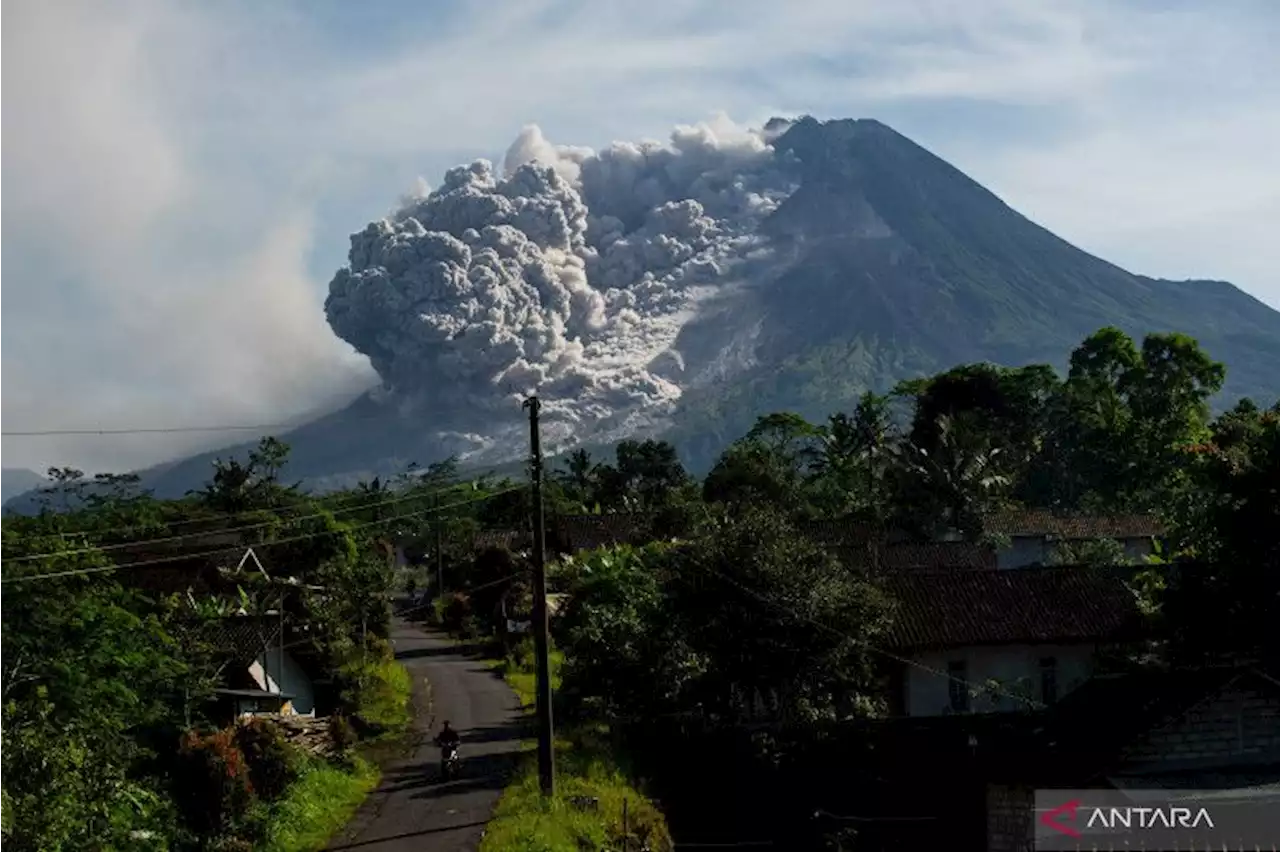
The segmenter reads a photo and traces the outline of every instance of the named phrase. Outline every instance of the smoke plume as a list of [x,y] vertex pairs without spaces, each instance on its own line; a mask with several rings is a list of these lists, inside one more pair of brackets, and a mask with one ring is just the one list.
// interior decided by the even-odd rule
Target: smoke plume
[[794,180],[768,143],[778,130],[747,131],[724,119],[709,125],[676,128],[668,142],[616,143],[602,151],[551,145],[535,125],[524,128],[507,153],[500,172],[484,159],[448,170],[438,188],[404,200],[399,211],[352,236],[348,264],[332,280],[325,313],[336,334],[369,357],[389,396],[430,410],[437,428],[486,433],[485,422],[517,409],[518,400],[535,391],[543,400],[547,421],[580,438],[661,415],[681,396],[682,359],[672,348],[680,329],[695,313],[699,298],[732,280],[746,258],[759,251],[755,228],[794,188]]

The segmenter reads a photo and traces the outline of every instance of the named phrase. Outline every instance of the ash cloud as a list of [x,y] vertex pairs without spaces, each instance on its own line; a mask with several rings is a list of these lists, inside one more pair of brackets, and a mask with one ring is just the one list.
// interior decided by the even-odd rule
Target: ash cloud
[[668,142],[616,143],[601,151],[550,144],[535,125],[524,128],[507,153],[500,171],[484,159],[448,170],[438,188],[406,197],[397,211],[352,236],[348,264],[332,280],[325,313],[335,333],[369,358],[382,380],[384,396],[431,411],[437,427],[465,437],[476,450],[484,450],[487,419],[505,419],[525,394],[538,392],[553,435],[584,437],[605,430],[629,428],[668,411],[681,395],[682,357],[671,348],[702,297],[740,276],[749,258],[760,254],[755,229],[795,188],[795,178],[769,145],[782,128],[773,122],[763,130],[748,130],[725,120],[674,130]]

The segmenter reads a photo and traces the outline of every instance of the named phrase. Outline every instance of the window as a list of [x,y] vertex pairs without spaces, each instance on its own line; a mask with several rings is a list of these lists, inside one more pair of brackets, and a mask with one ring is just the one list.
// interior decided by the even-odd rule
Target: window
[[1055,657],[1045,657],[1040,660],[1039,668],[1040,676],[1040,700],[1046,706],[1054,703],[1057,698],[1057,665]]
[[967,712],[969,708],[969,694],[967,666],[964,660],[949,662],[947,670],[949,679],[949,707],[952,712],[960,713]]

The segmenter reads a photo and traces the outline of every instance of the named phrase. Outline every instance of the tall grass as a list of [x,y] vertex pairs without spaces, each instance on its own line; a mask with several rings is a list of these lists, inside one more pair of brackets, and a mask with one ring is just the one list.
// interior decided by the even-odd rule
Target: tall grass
[[319,760],[309,761],[301,776],[288,788],[283,798],[272,804],[267,819],[266,837],[258,847],[261,852],[317,852],[349,821],[379,779],[378,769],[371,763],[357,757],[352,768],[347,770]]
[[[645,849],[655,852],[669,852],[674,848],[663,816],[656,806],[636,789],[610,753],[608,735],[597,726],[561,729],[555,745],[557,757],[557,785],[555,798],[546,801],[541,794],[535,756],[526,755],[516,775],[503,794],[481,842],[481,852],[580,852],[587,849]],[[536,700],[536,676],[531,643],[525,642],[513,649],[506,659],[492,664],[519,697],[526,709],[532,709]],[[553,689],[559,686],[563,653],[553,650],[550,655]]]

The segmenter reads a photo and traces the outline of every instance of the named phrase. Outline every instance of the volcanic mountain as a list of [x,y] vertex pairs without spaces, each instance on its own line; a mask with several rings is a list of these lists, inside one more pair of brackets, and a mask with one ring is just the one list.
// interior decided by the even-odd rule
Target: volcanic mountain
[[[323,488],[457,454],[480,467],[519,459],[526,449],[519,399],[535,389],[545,402],[550,446],[603,445],[627,436],[664,436],[674,441],[692,469],[702,469],[761,413],[790,409],[815,419],[850,406],[859,393],[965,362],[1065,364],[1071,349],[1099,326],[1114,325],[1137,337],[1160,330],[1188,332],[1229,369],[1219,406],[1245,395],[1270,402],[1280,391],[1280,314],[1226,282],[1158,280],[1134,274],[1076,248],[1018,213],[968,176],[883,124],[870,119],[823,121],[775,119],[757,132],[682,127],[665,143],[617,144],[601,152],[552,146],[534,126],[524,130],[500,169],[483,161],[452,169],[439,188],[353,236],[349,264],[334,277],[325,311],[334,331],[370,358],[383,384],[348,407],[280,436],[293,448],[289,475]],[[166,466],[145,479],[161,496],[181,493],[207,478],[211,453]]]

